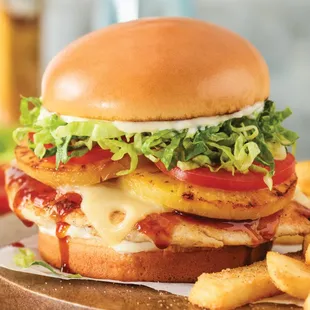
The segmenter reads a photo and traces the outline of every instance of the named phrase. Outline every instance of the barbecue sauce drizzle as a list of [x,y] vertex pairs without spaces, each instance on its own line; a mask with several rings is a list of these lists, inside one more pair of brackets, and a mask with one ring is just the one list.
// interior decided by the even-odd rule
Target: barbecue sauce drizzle
[[59,244],[59,248],[61,255],[61,271],[64,272],[70,273],[69,258],[69,249],[68,245],[70,238],[70,237],[66,235],[67,231],[68,230],[70,226],[68,223],[64,222],[57,222],[56,225],[56,235],[58,239]]
[[33,179],[28,176],[23,172],[15,167],[12,167],[6,171],[7,183],[7,188],[13,187],[17,189],[12,206],[14,212],[17,216],[23,223],[25,226],[30,227],[33,225],[33,222],[26,220],[22,214],[22,210],[25,204],[29,201],[33,202],[37,207],[43,207],[54,200],[56,196],[56,191],[53,189]]
[[280,218],[282,211],[280,211],[272,215],[255,220],[234,221],[213,219],[176,211],[158,214],[152,214],[137,223],[136,227],[138,231],[147,235],[159,249],[164,249],[170,246],[173,233],[174,230],[177,225],[183,223],[188,223],[202,225],[207,225],[216,228],[223,229],[229,231],[235,231],[246,232],[251,238],[254,246],[269,241],[274,237]]
[[[7,172],[7,188],[15,184],[18,189],[13,202],[13,210],[26,226],[30,226],[34,224],[28,221],[22,216],[21,212],[25,202],[30,201],[37,207],[45,207],[52,208],[52,214],[55,218],[56,226],[56,235],[59,241],[59,247],[61,255],[61,269],[66,272],[70,272],[69,259],[69,249],[68,244],[71,238],[66,234],[70,226],[65,220],[67,215],[80,207],[82,197],[76,193],[67,193],[63,194],[58,192],[54,189],[30,177],[15,167],[11,167]],[[245,232],[252,238],[254,245],[269,241],[273,238],[280,219],[281,211],[266,217],[255,220],[238,221],[234,221],[214,219],[198,216],[177,211],[158,214],[151,214],[136,224],[136,229],[150,238],[159,249],[164,249],[170,246],[173,233],[176,226],[181,223],[189,223],[209,226],[230,231],[240,231]]]
[[[11,167],[6,171],[7,183],[7,188],[13,187],[17,189],[12,205],[14,212],[21,221],[28,227],[32,226],[33,222],[26,220],[22,214],[22,210],[26,203],[30,201],[35,207],[44,209],[45,208],[51,208],[51,214],[54,218],[56,223],[56,235],[58,239],[59,245],[61,265],[61,271],[70,272],[69,259],[69,245],[70,237],[66,235],[70,225],[64,221],[67,215],[68,215],[80,206],[82,199],[80,195],[76,193],[67,193],[63,194],[58,192],[54,189],[30,177],[16,167]],[[18,246],[16,242],[13,246]]]
[[56,225],[56,235],[58,239],[60,253],[61,255],[61,271],[69,273],[71,272],[69,262],[69,247],[70,237],[66,234],[71,225],[64,221],[68,215],[75,210],[79,208],[82,200],[81,196],[79,194],[70,192],[63,194],[59,195],[54,203],[53,209],[53,213],[55,217]]
[[15,242],[11,243],[12,248],[13,247],[20,248],[24,248],[25,247],[23,243],[19,242]]

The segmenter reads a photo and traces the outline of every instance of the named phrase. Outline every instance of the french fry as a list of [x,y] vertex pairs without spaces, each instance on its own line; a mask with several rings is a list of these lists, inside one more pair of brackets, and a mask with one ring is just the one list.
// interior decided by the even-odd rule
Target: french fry
[[296,166],[296,173],[298,177],[298,185],[304,193],[308,196],[310,196],[310,161],[301,161],[303,162],[298,162]]
[[265,260],[248,266],[224,270],[220,272],[209,274],[205,273],[200,276],[191,291],[189,297],[190,302],[201,307],[212,309],[234,309],[238,307],[258,300],[262,298],[270,297],[279,294],[280,292],[270,279],[267,269]]
[[305,236],[303,244],[303,254],[305,258],[305,261],[307,265],[310,265],[310,235],[306,235],[308,236]]
[[305,299],[310,291],[310,266],[308,266],[303,262],[301,260],[302,256],[298,256],[300,260],[279,253],[273,252],[268,252],[266,262],[267,260],[267,268],[270,276],[273,282],[278,289],[290,295],[301,299]]
[[274,240],[274,244],[289,245],[293,245],[302,244],[303,240],[303,236],[295,235],[291,236],[282,236],[278,237]]
[[304,310],[310,310],[310,291],[309,294],[306,300],[305,301],[304,306]]

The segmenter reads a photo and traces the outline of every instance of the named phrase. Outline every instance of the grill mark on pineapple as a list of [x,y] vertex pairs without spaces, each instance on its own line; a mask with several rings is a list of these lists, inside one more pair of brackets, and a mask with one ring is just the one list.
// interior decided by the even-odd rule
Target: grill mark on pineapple
[[[285,196],[297,182],[297,179],[294,180],[294,181],[289,184],[290,185],[283,190],[285,191],[281,191],[281,189],[273,188],[272,192],[275,196],[280,197]],[[287,185],[287,181],[286,183],[283,184]]]
[[185,200],[192,200],[190,201],[194,200],[194,194],[190,192],[185,192],[182,194],[182,198]]
[[144,173],[140,172],[135,172],[135,175],[139,177],[145,177]]
[[22,157],[23,156],[27,155],[28,151],[29,152],[27,148],[26,150],[22,150],[20,153]]
[[61,164],[60,166],[59,164],[58,171],[66,171],[67,169],[67,167],[65,165]]
[[247,207],[253,207],[257,204],[251,202],[250,200],[247,205]]
[[[272,192],[271,193],[277,197],[281,197],[286,196],[287,193],[296,185],[297,181],[297,179],[296,179],[291,182],[287,181],[286,182],[281,184],[281,185],[285,186],[285,189],[281,191],[281,189],[273,188]],[[227,201],[224,203],[229,203],[233,205],[233,207],[238,208],[242,207],[245,208],[252,208],[258,206],[256,205],[261,205],[261,202],[254,199],[253,199],[243,203],[236,203],[236,201]],[[196,200],[203,202],[209,203],[215,205],[220,205],[222,202],[222,200],[209,200],[199,196]]]
[[157,171],[149,171],[149,173],[153,175],[159,174],[163,173],[159,170],[155,170]]
[[[229,203],[233,205],[234,208],[241,208],[239,207],[250,208],[254,207],[259,203],[256,203],[252,201],[245,202],[244,204],[240,203],[236,203],[235,201],[227,201],[224,203]],[[222,200],[208,200],[202,197],[198,197],[197,200],[201,202],[205,202],[211,204],[212,204],[219,207],[223,202]]]

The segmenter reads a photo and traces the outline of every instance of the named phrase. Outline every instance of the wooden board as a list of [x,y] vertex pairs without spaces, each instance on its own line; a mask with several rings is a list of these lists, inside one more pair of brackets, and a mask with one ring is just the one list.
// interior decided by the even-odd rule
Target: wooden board
[[[178,296],[165,292],[158,292],[152,289],[141,286],[125,285],[99,282],[82,280],[69,281],[50,278],[12,271],[0,267],[0,310],[13,309],[21,310],[26,309],[51,309],[55,310],[80,309],[131,310],[176,309],[198,310],[199,308],[190,304],[185,297]],[[260,305],[242,307],[242,309],[264,310],[275,309],[301,309],[297,307],[274,305]]]

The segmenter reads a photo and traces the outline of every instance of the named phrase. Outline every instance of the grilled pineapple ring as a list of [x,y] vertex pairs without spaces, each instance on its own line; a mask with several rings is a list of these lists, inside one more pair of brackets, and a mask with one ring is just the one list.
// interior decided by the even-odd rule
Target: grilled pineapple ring
[[61,164],[58,169],[55,168],[55,164],[46,160],[37,158],[33,152],[28,147],[20,146],[16,146],[15,153],[18,167],[31,177],[45,184],[55,188],[64,185],[89,185],[96,184],[116,176],[116,173],[122,170],[128,169],[130,165],[130,161],[128,157],[124,157],[121,161],[113,161],[109,159],[103,159],[95,162],[91,162],[83,164],[71,164],[69,161],[66,165]]
[[265,189],[254,191],[241,192],[235,191],[226,191],[193,185],[174,179],[158,170],[156,166],[152,165],[149,165],[139,168],[132,173],[118,179],[117,181],[120,187],[145,200],[149,200],[169,209],[174,209],[185,212],[212,218],[238,220],[255,219],[272,214],[284,208],[291,200],[294,193],[297,180],[295,174],[290,177],[287,181],[273,188],[273,190]]

